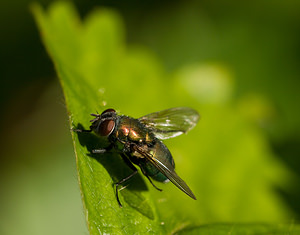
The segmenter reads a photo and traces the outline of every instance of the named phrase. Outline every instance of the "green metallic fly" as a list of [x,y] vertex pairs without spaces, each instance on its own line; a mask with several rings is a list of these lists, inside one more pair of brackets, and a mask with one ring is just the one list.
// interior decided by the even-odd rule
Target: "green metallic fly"
[[137,169],[133,164],[138,165],[143,173],[157,190],[163,191],[155,186],[151,179],[161,182],[166,182],[170,181],[187,195],[196,200],[195,196],[191,190],[187,185],[175,172],[175,164],[171,153],[161,140],[175,137],[187,132],[195,126],[199,120],[199,116],[198,112],[190,108],[184,107],[177,107],[149,114],[137,119],[123,115],[118,115],[114,109],[108,109],[100,114],[90,114],[95,117],[91,122],[90,130],[73,130],[79,132],[90,132],[94,131],[98,135],[107,137],[110,143],[109,147],[104,149],[98,149],[92,150],[92,153],[97,153],[101,154],[114,148],[118,151],[125,162],[133,171],[132,174],[116,183],[116,197],[120,207],[122,207],[118,194],[118,186],[121,185],[137,173]]

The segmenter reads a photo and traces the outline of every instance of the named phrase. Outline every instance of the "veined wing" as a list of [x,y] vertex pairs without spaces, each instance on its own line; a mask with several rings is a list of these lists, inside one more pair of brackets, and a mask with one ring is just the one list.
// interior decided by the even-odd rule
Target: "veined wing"
[[166,139],[175,137],[187,132],[193,128],[197,123],[200,117],[200,116],[196,110],[186,107],[178,107],[164,110],[146,115],[138,119],[142,123],[153,132],[158,139]]
[[176,186],[185,193],[189,196],[195,200],[197,199],[191,190],[187,185],[176,173],[173,169],[174,169],[172,165],[168,162],[163,163],[157,158],[152,155],[143,149],[143,147],[137,146],[136,147],[136,151],[138,152],[148,160],[162,173]]

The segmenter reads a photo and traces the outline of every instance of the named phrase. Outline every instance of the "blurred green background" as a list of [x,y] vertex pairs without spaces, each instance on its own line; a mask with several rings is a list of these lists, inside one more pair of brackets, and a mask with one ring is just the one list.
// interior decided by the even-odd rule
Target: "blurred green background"
[[[199,200],[203,207],[202,222],[266,221],[299,222],[300,212],[300,159],[300,111],[299,107],[300,69],[300,1],[261,1],[241,2],[231,1],[137,1],[73,1],[82,18],[97,6],[112,7],[123,17],[127,43],[145,48],[156,56],[166,70],[166,79],[176,79],[177,83],[199,102],[197,108],[203,117],[198,127],[207,136],[196,136],[191,133],[191,138],[199,138],[199,146],[193,146],[201,149],[199,172],[199,184],[205,188]],[[52,64],[42,44],[29,8],[30,1],[11,1],[5,0],[0,3],[1,45],[1,88],[0,97],[1,113],[1,155],[0,234],[87,234],[77,180],[75,161],[63,96]],[[268,181],[258,181],[262,191],[248,192],[247,178],[236,186],[236,171],[239,167],[243,171],[248,169],[247,177],[255,178],[262,167]],[[256,165],[262,160],[251,161],[243,156],[253,152],[255,156],[263,155],[265,165]],[[179,163],[184,154],[180,150],[180,140],[168,141],[179,155]],[[253,205],[246,197],[251,192],[263,205]],[[233,205],[225,205],[216,199],[229,197]],[[254,208],[267,208],[258,215]],[[170,106],[185,105],[176,101]],[[45,7],[51,1],[40,1]],[[246,138],[239,130],[247,130]],[[218,175],[227,177],[223,182]],[[245,142],[239,142],[240,135]],[[227,213],[229,207],[232,213]]]

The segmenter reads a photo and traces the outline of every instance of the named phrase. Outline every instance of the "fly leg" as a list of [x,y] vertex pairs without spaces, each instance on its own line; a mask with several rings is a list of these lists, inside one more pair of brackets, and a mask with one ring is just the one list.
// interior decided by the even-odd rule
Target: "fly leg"
[[90,130],[80,129],[75,129],[71,128],[72,131],[82,133],[87,133],[92,132],[91,128]]
[[113,144],[111,144],[107,147],[102,149],[93,149],[91,152],[95,154],[102,154],[109,151],[113,148]]
[[107,149],[96,149],[92,150],[92,153],[101,154],[105,153],[106,151],[107,153]]
[[147,178],[153,186],[155,188],[159,191],[161,191],[163,190],[159,188],[155,185],[154,184],[149,176],[148,176],[143,167],[140,166],[141,169],[143,173]]
[[121,156],[124,161],[133,171],[133,173],[119,181],[120,182],[115,183],[116,189],[115,187],[116,192],[116,196],[119,206],[122,207],[122,205],[119,199],[118,192],[118,186],[123,184],[124,183],[132,177],[138,172],[136,168],[128,159],[125,154],[122,153]]
[[137,173],[137,170],[135,171],[131,174],[125,178],[116,183],[115,182],[116,190],[116,196],[118,203],[120,207],[121,209],[122,207],[122,205],[119,199],[118,192],[118,186],[122,184],[128,180],[132,177]]

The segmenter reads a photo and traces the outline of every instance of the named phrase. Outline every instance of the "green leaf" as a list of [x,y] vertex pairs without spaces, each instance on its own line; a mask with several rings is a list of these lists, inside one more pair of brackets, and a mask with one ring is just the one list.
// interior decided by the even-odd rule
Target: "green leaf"
[[[122,25],[118,16],[113,12],[109,10],[96,11],[86,19],[83,26],[72,6],[66,3],[56,3],[50,7],[47,14],[36,4],[33,9],[36,18],[46,47],[53,60],[65,94],[66,103],[70,114],[71,128],[88,128],[91,113],[103,111],[104,101],[112,105],[118,102],[113,100],[112,96],[106,97],[105,87],[108,94],[118,92],[125,102],[127,92],[126,84],[132,70],[125,70],[126,67],[139,66],[149,66],[136,59],[134,53],[130,56],[125,56],[123,41]],[[113,183],[128,175],[130,171],[121,161],[118,155],[112,154],[105,154],[101,156],[90,156],[90,150],[105,146],[106,142],[93,135],[72,133],[75,149],[79,181],[89,230],[91,234],[107,233],[111,234],[126,233],[131,234],[137,231],[158,233],[164,230],[159,222],[159,217],[153,202],[141,177],[136,177],[131,186],[120,192],[124,207],[120,209],[116,200]],[[122,76],[124,84],[117,85],[113,78]],[[139,71],[134,71],[136,78],[140,78]],[[134,189],[132,185],[138,185]]]
[[[291,177],[286,168],[276,160],[262,131],[245,115],[243,102],[233,102],[234,80],[225,67],[217,64],[202,64],[190,65],[180,69],[173,75],[166,74],[156,58],[148,51],[142,48],[125,45],[124,27],[118,14],[108,9],[97,9],[82,21],[70,3],[59,2],[51,5],[46,13],[38,4],[32,7],[44,43],[53,61],[64,92],[71,128],[89,129],[90,113],[101,112],[110,106],[123,114],[139,117],[148,113],[176,106],[190,106],[200,111],[202,118],[198,126],[188,134],[165,142],[172,152],[176,165],[176,171],[189,185],[197,197],[197,201],[192,200],[171,184],[158,184],[164,191],[159,193],[140,174],[133,179],[128,187],[119,192],[123,208],[119,208],[115,195],[114,183],[129,175],[131,171],[117,154],[111,153],[100,155],[91,154],[91,150],[107,146],[106,140],[89,133],[72,133],[77,165],[78,176],[87,223],[90,234],[132,234],[190,232],[204,230],[198,224],[226,221],[242,222],[257,221],[278,222],[293,218],[292,214],[281,198],[274,192],[273,188],[285,185]],[[211,230],[219,231],[220,227],[212,225]],[[250,223],[249,232],[253,228]]]
[[246,235],[267,234],[271,234],[282,235],[286,234],[291,235],[295,235],[300,233],[300,226],[294,225],[276,225],[278,226],[267,224],[213,224],[209,225],[198,226],[186,228],[182,230],[174,233],[177,234],[184,234],[207,235],[228,235],[226,234],[235,235]]

